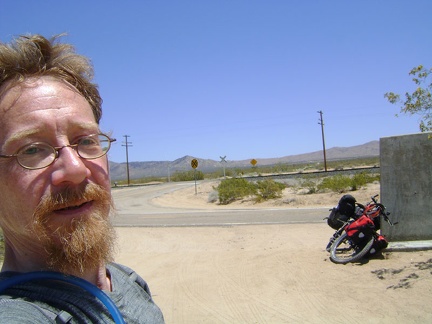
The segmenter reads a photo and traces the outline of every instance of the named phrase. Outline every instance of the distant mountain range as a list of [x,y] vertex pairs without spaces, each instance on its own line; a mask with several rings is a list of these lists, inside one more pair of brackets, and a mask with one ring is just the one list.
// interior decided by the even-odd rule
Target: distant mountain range
[[[201,159],[198,157],[193,157],[188,155],[172,161],[158,161],[136,162],[129,162],[129,173],[130,179],[135,179],[147,177],[165,177],[176,172],[182,172],[192,170],[191,166],[191,162],[194,158],[198,160],[198,168],[196,169],[205,173],[214,171],[222,168],[222,162],[209,159]],[[379,156],[379,141],[372,141],[365,144],[351,147],[334,147],[326,150],[326,159],[329,161],[359,158],[374,157]],[[317,151],[315,152],[288,156],[277,158],[269,158],[257,159],[257,166],[265,166],[281,164],[287,164],[323,161],[323,151]],[[127,179],[126,163],[117,163],[110,161],[110,167],[111,179],[115,181]],[[250,160],[244,160],[232,161],[228,160],[225,164],[225,168],[244,168],[251,167]]]

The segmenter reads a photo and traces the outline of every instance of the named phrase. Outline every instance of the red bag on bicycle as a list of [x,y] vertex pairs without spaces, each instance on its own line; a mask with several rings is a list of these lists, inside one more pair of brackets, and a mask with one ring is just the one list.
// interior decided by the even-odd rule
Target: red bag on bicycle
[[374,223],[368,216],[364,215],[355,221],[347,226],[345,229],[346,233],[353,243],[358,244],[365,243],[369,241],[373,234],[375,228]]
[[382,235],[378,235],[375,240],[373,245],[370,251],[369,250],[369,254],[373,254],[381,250],[386,248],[388,246],[388,242],[384,236]]

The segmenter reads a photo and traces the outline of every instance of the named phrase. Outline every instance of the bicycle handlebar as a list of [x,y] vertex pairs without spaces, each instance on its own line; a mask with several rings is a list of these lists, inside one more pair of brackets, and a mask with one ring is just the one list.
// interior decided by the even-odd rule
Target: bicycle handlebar
[[[398,224],[398,222],[392,223],[388,216],[391,213],[389,212],[385,212],[385,208],[386,209],[384,205],[378,202],[376,198],[380,195],[378,194],[375,195],[371,197],[371,198],[374,204],[381,210],[381,214],[386,222],[391,226]],[[367,204],[370,205],[371,203]]]

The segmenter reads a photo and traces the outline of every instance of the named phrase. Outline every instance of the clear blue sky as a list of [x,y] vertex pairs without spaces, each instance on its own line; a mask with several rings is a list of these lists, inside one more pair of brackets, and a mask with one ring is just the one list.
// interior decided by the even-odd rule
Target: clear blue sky
[[96,70],[96,79],[104,100],[102,130],[111,132],[118,140],[110,153],[110,159],[116,162],[126,161],[123,135],[130,135],[129,161],[171,161],[186,155],[217,160],[224,155],[230,160],[279,157],[322,150],[322,142],[318,111],[323,110],[326,148],[358,145],[384,137],[418,132],[418,117],[401,116],[396,118],[400,106],[388,104],[383,93],[390,91],[401,93],[414,90],[414,85],[408,73],[412,67],[422,64],[432,68],[432,1],[371,1],[210,0],[148,1],[53,1],[0,0],[0,41],[5,42],[19,34],[38,33],[48,36],[66,32],[65,41],[73,43],[79,52],[90,57]]

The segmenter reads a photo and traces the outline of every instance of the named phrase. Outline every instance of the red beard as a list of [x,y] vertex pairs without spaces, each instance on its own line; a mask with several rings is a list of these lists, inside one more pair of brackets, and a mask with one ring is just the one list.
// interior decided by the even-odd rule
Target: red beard
[[[34,230],[37,237],[41,240],[48,257],[48,269],[65,273],[78,275],[89,269],[93,269],[101,264],[112,260],[115,238],[115,232],[109,220],[110,211],[113,207],[111,196],[106,190],[95,184],[90,183],[80,190],[67,188],[56,194],[42,197],[42,198],[34,213]],[[53,213],[57,210],[81,204],[83,201],[92,203],[92,212],[74,218],[54,227],[52,221]]]

